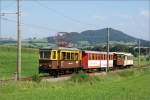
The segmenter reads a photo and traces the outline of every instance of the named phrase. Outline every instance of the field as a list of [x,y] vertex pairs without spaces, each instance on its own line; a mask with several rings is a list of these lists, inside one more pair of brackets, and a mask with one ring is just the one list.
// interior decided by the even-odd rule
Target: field
[[46,81],[38,82],[11,82],[3,84],[1,84],[0,91],[0,100],[149,100],[150,96],[150,89],[149,85],[150,81],[150,69],[136,70],[128,69],[130,70],[126,70],[119,72],[113,72],[106,75],[100,76],[86,76],[78,75],[69,80],[65,81],[57,82],[44,82]]
[[[8,79],[13,78],[15,77],[16,67],[16,62],[17,62],[16,58],[17,52],[15,47],[9,46],[0,46],[0,79]],[[37,73],[38,63],[38,50],[34,49],[27,49],[23,48],[22,51],[22,77],[31,76]]]
[[[132,69],[127,69],[115,72],[110,72],[109,74],[100,76],[89,76],[85,74],[82,73],[73,75],[71,79],[66,81],[51,82],[39,81],[22,81],[18,82],[16,81],[12,81],[5,83],[0,83],[0,100],[82,100],[135,100],[149,100],[150,98],[150,89],[149,85],[150,81],[150,70],[149,68],[141,69],[134,69],[130,68]],[[15,77],[16,65],[16,48],[14,47],[2,47],[1,45],[0,50],[0,79],[8,79],[13,78]],[[22,77],[33,76],[37,74],[38,72],[38,50],[36,49],[31,49],[23,48],[22,51]],[[149,64],[150,63],[146,60],[144,56],[142,56],[141,59],[141,65]],[[136,57],[134,62],[137,64],[138,59]]]
[[[15,47],[11,46],[0,46],[0,79],[11,79],[15,78],[16,68],[16,61],[17,63],[16,58],[17,52]],[[33,76],[38,73],[38,57],[39,57],[38,53],[38,49],[33,49],[23,48],[22,51],[22,77]],[[146,65],[150,63],[150,62],[146,61],[146,59],[143,55],[141,58],[141,65]],[[134,60],[135,65],[137,66],[137,62],[138,60],[136,57]]]

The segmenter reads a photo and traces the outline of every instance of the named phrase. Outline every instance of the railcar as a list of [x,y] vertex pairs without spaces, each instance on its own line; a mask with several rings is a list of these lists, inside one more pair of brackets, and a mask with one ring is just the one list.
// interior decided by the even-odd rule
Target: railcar
[[40,55],[39,60],[39,72],[42,73],[42,72],[44,73],[48,73],[53,76],[57,76],[56,77],[61,73],[66,73],[66,71],[78,71],[81,67],[81,59],[82,55],[80,54],[82,54],[80,50],[75,48],[68,48],[61,47],[57,48],[51,49],[44,48],[46,49],[40,49],[39,51]]
[[[107,52],[103,52],[91,51],[83,51],[82,54],[82,65],[84,69],[98,69],[96,68],[101,69],[106,69],[107,65]],[[110,68],[114,67],[113,66],[113,55],[115,54],[110,52],[108,56],[109,69]]]
[[133,55],[131,53],[119,52],[115,52],[114,55],[114,66],[121,66],[119,67],[125,66],[123,67],[128,66],[132,66],[133,64]]

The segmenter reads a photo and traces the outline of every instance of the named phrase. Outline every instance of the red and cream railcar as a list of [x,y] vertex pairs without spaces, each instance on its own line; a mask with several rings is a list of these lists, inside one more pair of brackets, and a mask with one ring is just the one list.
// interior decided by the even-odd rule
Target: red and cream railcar
[[133,55],[131,53],[119,52],[115,52],[114,55],[114,65],[117,66],[132,66],[133,64]]
[[[107,52],[103,52],[91,51],[83,51],[82,54],[82,63],[83,69],[93,69],[102,68],[106,68],[107,66]],[[113,67],[113,59],[114,53],[109,53],[109,57],[108,55],[109,61],[109,67]]]

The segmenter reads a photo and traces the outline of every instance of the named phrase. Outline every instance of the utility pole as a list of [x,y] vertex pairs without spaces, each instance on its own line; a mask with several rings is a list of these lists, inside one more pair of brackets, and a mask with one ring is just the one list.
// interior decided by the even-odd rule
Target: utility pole
[[[1,22],[1,14],[0,16],[0,41],[2,38],[2,31],[1,28],[2,30],[1,25],[2,27]],[[0,1],[0,15],[1,13],[1,7],[2,5],[1,2],[2,4],[1,0]]]
[[109,40],[110,28],[107,28],[107,65],[106,72],[109,72]]
[[141,53],[140,48],[141,48],[140,45],[140,38],[138,41],[138,65],[140,68],[140,51]]
[[[17,80],[20,80],[21,76],[21,38],[20,25],[20,14],[21,16],[20,11],[20,0],[16,0],[17,4],[16,2],[17,8],[16,7],[17,11],[16,13],[0,13],[0,19],[1,17],[1,16],[10,15],[8,14],[12,15],[10,14],[16,14],[17,16],[17,69],[16,67],[17,74],[16,72],[17,78],[16,76]],[[0,5],[1,3],[1,1],[2,0],[0,0]],[[1,8],[1,5],[0,6]],[[1,9],[0,10],[1,12]]]
[[20,80],[21,76],[21,40],[20,27],[20,0],[17,0],[17,80]]

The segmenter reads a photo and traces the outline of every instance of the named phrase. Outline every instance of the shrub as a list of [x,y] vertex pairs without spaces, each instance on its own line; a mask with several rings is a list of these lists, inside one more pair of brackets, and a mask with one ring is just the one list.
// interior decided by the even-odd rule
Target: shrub
[[74,82],[80,83],[83,82],[90,82],[99,81],[101,79],[99,77],[95,76],[90,76],[89,74],[82,72],[80,72],[76,74],[73,74],[70,80]]
[[130,70],[132,71],[124,71],[118,72],[118,75],[122,77],[129,77],[134,75],[134,71]]
[[32,81],[39,82],[41,81],[41,79],[39,75],[40,74],[36,74],[32,76]]

